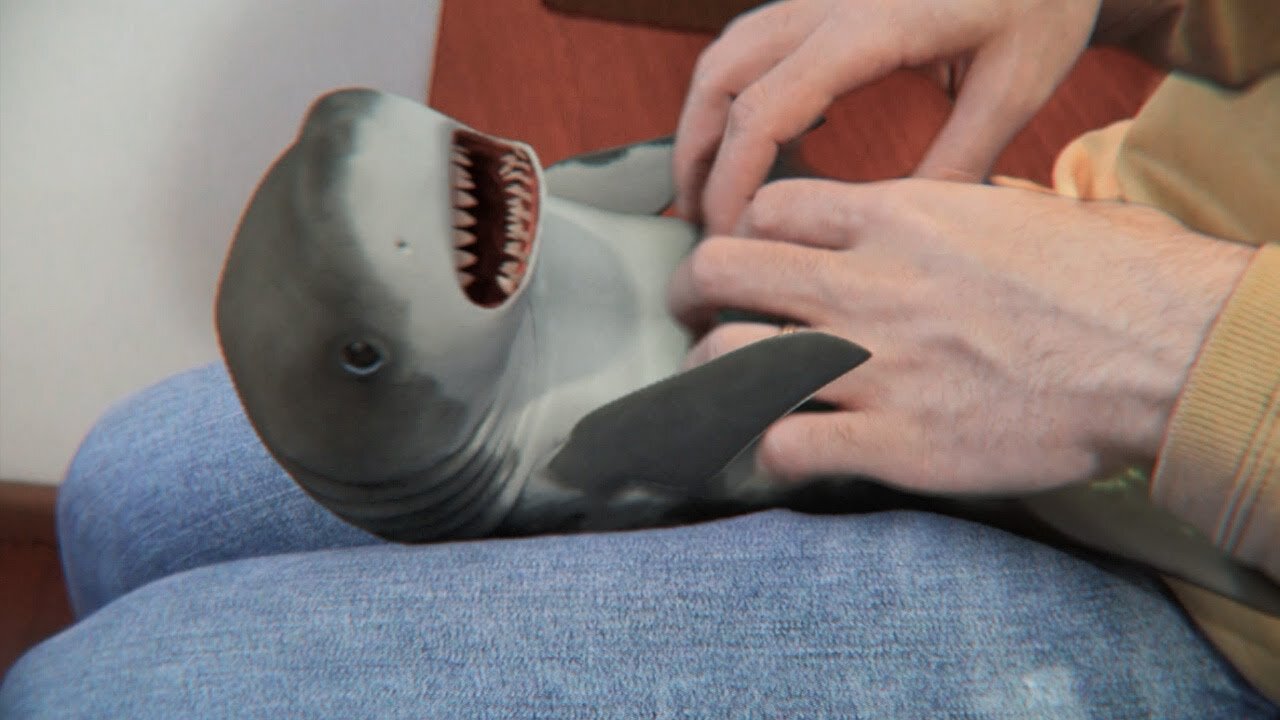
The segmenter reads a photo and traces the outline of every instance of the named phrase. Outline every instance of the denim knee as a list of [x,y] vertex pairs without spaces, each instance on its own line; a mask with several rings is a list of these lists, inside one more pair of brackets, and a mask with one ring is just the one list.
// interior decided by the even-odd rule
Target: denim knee
[[872,708],[881,716],[1125,717],[1271,717],[1275,714],[1213,652],[1174,605],[1150,584],[1115,576],[1070,555],[980,525],[917,513],[880,513],[856,517],[812,517],[777,511],[676,529],[288,555],[208,567],[150,584],[38,647],[17,664],[0,690],[0,717],[188,717],[211,711],[210,697],[244,717],[535,716],[632,717],[637,706],[693,716],[853,716]]
[[107,413],[86,438],[71,465],[58,499],[59,536],[72,605],[83,616],[118,596],[150,581],[181,571],[222,561],[280,553],[372,544],[378,539],[337,519],[303,493],[265,450],[245,415],[223,365],[212,365],[177,375],[131,397]]
[[149,579],[148,556],[162,550],[167,538],[162,528],[187,522],[199,504],[190,501],[201,489],[192,486],[190,468],[204,462],[208,444],[200,442],[200,435],[228,436],[226,443],[241,442],[239,408],[225,372],[216,364],[180,374],[131,396],[109,410],[86,436],[71,463],[59,493],[57,513],[58,533],[74,608],[83,615],[107,600]]

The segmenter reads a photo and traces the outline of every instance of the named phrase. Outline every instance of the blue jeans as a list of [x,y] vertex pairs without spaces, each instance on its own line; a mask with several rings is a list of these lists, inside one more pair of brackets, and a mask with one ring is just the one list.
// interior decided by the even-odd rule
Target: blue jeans
[[109,414],[84,442],[61,492],[59,518],[68,582],[79,622],[22,657],[0,687],[0,718],[173,718],[714,717],[1251,718],[1277,715],[1203,640],[1155,580],[1133,571],[1075,556],[983,526],[923,513],[895,512],[849,517],[810,517],[781,510],[675,529],[402,547],[385,544],[334,519],[304,496],[265,454],[246,422],[220,368],[188,373],[149,390]]

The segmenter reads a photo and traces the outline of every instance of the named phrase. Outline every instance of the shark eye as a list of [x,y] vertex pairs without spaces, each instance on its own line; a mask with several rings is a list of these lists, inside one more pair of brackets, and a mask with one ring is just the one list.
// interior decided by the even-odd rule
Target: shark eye
[[368,376],[378,371],[384,363],[384,354],[373,344],[363,341],[354,341],[342,347],[340,355],[343,370],[352,375],[359,377]]

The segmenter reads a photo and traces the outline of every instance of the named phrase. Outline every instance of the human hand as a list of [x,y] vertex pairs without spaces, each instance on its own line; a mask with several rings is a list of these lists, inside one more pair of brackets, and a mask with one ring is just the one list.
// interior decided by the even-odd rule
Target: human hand
[[727,233],[765,177],[779,146],[801,135],[839,95],[903,67],[920,67],[957,94],[954,110],[917,169],[916,176],[974,181],[984,177],[1000,151],[1048,98],[1087,44],[1099,7],[1099,0],[901,0],[894,2],[852,2],[848,0],[789,0],[773,3],[739,18],[700,56],[678,126],[674,154],[678,212],[689,221],[702,222],[709,233]]
[[[945,492],[1030,491],[1098,477],[1104,472],[1153,458],[1193,359],[1253,250],[1195,233],[1154,209],[1110,203],[1085,203],[1038,192],[969,184],[910,179],[858,185],[812,180],[772,183],[758,191],[734,237],[711,237],[699,245],[672,277],[668,300],[675,315],[697,330],[705,329],[718,308],[739,308],[781,317],[855,341],[873,351],[872,359],[816,396],[837,408],[831,413],[795,413],[777,422],[762,436],[757,457],[764,470],[784,478],[832,474],[865,474],[911,490]],[[692,349],[688,362],[697,364],[778,332],[772,324],[732,323],[714,328]]]

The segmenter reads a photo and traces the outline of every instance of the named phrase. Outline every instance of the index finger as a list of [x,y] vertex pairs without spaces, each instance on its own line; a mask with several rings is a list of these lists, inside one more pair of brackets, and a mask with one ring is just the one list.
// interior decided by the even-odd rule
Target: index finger
[[703,240],[672,274],[667,289],[667,306],[678,320],[696,330],[705,329],[718,311],[727,308],[750,311],[797,321],[810,326],[822,324],[831,312],[827,282],[832,263],[829,251],[792,244],[720,236]]
[[812,19],[803,7],[788,3],[766,6],[741,16],[727,27],[723,34],[699,58],[678,123],[673,151],[673,173],[677,190],[676,208],[682,217],[695,222],[699,220],[698,201],[725,127],[725,123],[733,97],[775,65],[802,41],[812,29]]
[[[853,88],[882,76],[894,68],[893,62],[877,45],[823,28],[813,34],[796,50],[738,96],[730,107],[723,137],[707,180],[702,200],[705,225],[709,233],[724,233],[732,229],[746,206],[765,178],[777,155],[779,146],[801,135],[825,110],[836,97]],[[865,47],[865,51],[850,54],[847,48],[851,45]]]
[[858,232],[864,227],[867,207],[881,200],[884,188],[893,187],[887,183],[869,183],[858,185],[835,180],[806,178],[775,181],[761,187],[742,214],[735,231],[738,236],[788,242],[835,250],[851,248],[855,244]]

